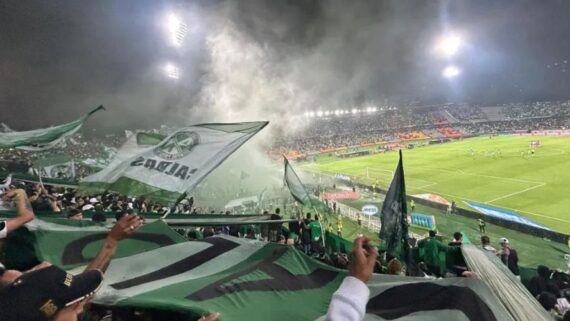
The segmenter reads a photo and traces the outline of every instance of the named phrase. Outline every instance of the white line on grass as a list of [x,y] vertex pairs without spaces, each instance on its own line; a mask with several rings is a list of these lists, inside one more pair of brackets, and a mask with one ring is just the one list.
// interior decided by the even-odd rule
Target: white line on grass
[[[570,223],[570,220],[566,220],[554,217],[536,213],[526,211],[518,209],[506,207],[504,206],[500,206],[500,208],[506,209],[514,211],[521,213],[528,214],[539,217],[541,217],[566,223]],[[417,188],[421,190],[422,190],[436,194],[457,198],[463,200],[479,203],[482,201],[469,199],[462,196],[433,191],[423,188]]]
[[468,175],[481,177],[485,177],[504,180],[508,180],[526,183],[527,183],[541,184],[545,182],[534,181],[522,179],[504,177],[496,176],[481,174],[465,172],[465,171],[459,169],[453,170],[444,169],[431,167],[423,167],[424,169],[433,170],[437,170],[445,172],[455,173],[459,173],[464,175]]
[[[439,183],[433,182],[432,183],[424,185],[417,187],[416,186],[415,188],[420,189],[424,189],[431,186],[437,185]],[[413,188],[415,187],[412,186],[410,187]]]
[[527,192],[534,189],[542,187],[546,185],[546,183],[542,183],[522,190],[505,195],[491,200],[484,202],[488,204],[496,201],[511,197],[519,194]]

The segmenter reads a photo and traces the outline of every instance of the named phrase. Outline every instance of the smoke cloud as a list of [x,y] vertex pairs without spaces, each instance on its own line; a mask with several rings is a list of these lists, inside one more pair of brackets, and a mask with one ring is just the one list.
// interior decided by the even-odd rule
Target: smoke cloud
[[[404,54],[405,48],[413,46],[413,40],[402,36],[410,32],[411,26],[399,22],[408,8],[404,5],[388,5],[373,1],[356,2],[348,6],[343,1],[329,1],[322,5],[318,2],[287,2],[277,5],[263,1],[229,2],[221,3],[221,8],[211,20],[211,30],[206,37],[205,46],[208,57],[196,105],[189,113],[209,119],[220,119],[225,121],[268,119],[272,122],[272,131],[289,132],[299,129],[301,116],[306,110],[344,108],[382,101],[389,95],[404,94],[404,90],[399,88],[407,74],[401,71],[415,67],[413,50],[407,50],[408,54]],[[396,10],[401,11],[397,18],[379,19],[383,10]]]

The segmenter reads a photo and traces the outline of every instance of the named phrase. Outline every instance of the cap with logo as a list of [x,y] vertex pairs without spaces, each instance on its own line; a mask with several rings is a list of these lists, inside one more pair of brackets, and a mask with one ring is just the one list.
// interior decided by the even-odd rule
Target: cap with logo
[[90,270],[74,276],[55,266],[45,268],[24,274],[10,285],[0,289],[0,321],[21,321],[50,320],[59,310],[93,296],[103,282],[103,273],[98,270]]

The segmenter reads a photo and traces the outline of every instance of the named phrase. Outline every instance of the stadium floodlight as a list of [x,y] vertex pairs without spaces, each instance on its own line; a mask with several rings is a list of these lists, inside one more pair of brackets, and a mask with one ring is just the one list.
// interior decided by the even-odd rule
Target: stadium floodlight
[[323,111],[319,110],[317,113],[318,118],[319,117],[322,117],[323,115]]
[[372,112],[377,112],[377,107],[372,107]]
[[304,115],[304,116],[308,118],[309,116],[309,112],[305,112]]
[[341,114],[341,111],[337,109],[337,110],[334,111],[334,114],[338,116],[339,115]]
[[444,70],[442,72],[442,76],[449,79],[454,78],[459,75],[461,71],[460,70],[458,67],[451,65],[444,68]]
[[310,113],[309,111],[309,117],[314,117],[315,115],[315,113],[311,111]]
[[330,111],[329,113],[329,111],[325,111],[324,114],[325,116],[329,116]]
[[171,63],[167,63],[164,67],[164,71],[167,77],[172,79],[176,79],[176,80],[180,78],[180,73],[178,67]]
[[176,15],[173,13],[169,13],[171,14],[166,15],[165,21],[164,23],[167,34],[168,42],[172,45],[177,47],[181,46],[187,33],[188,29],[187,25]]
[[353,108],[351,112],[353,113],[351,114],[355,114],[359,111],[355,108]]
[[450,34],[442,37],[436,46],[436,50],[441,54],[446,57],[450,57],[456,54],[459,50],[463,43],[462,39],[459,35],[455,34]]

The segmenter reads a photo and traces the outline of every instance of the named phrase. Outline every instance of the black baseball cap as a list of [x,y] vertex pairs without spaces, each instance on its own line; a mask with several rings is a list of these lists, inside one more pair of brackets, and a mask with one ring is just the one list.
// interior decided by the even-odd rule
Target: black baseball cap
[[98,270],[89,270],[77,275],[73,275],[55,266],[45,268],[24,274],[10,285],[0,289],[0,321],[25,321],[50,320],[62,309],[93,296],[102,284],[104,275]]

